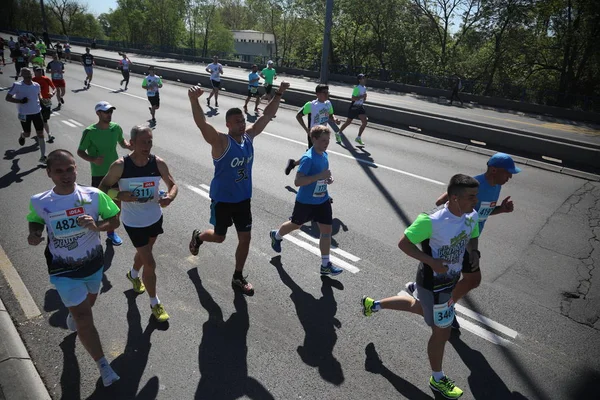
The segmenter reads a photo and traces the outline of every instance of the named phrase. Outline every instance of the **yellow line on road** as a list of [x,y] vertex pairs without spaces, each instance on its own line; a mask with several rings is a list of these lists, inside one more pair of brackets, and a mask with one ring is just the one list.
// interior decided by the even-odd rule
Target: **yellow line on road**
[[5,279],[22,309],[27,320],[41,315],[40,311],[27,288],[16,270],[1,246],[0,247],[0,271]]

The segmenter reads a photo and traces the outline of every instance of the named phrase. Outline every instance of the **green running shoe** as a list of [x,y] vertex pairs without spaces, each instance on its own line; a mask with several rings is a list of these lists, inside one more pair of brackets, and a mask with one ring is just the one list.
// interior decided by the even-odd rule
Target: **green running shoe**
[[364,142],[363,142],[361,137],[359,136],[355,138],[355,142],[359,144],[359,145],[363,145],[364,147]]
[[462,390],[454,385],[454,381],[445,376],[438,383],[431,375],[430,379],[429,384],[432,389],[440,393],[444,397],[448,399],[457,399],[463,395],[463,390]]
[[342,142],[341,134],[339,133],[335,133],[335,137],[336,141],[337,144],[341,144]]
[[126,275],[127,279],[132,283],[134,292],[140,294],[145,292],[145,286],[139,277],[135,278],[134,279],[131,275],[131,271],[128,271]]
[[364,295],[361,301],[363,315],[368,316],[366,317],[371,316],[373,312],[372,308],[374,304],[374,299],[371,298]]

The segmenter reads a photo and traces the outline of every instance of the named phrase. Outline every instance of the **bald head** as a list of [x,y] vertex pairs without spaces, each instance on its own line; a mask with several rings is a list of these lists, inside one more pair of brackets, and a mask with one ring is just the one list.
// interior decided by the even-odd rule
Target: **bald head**
[[53,164],[55,163],[67,161],[72,161],[75,165],[75,160],[73,154],[67,150],[62,149],[58,149],[49,153],[47,157],[47,170],[51,170]]

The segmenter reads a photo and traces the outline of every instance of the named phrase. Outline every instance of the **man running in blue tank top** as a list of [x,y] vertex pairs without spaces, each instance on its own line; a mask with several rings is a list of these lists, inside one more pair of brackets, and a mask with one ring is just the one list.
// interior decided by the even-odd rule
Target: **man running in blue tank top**
[[195,86],[190,88],[188,92],[194,119],[206,142],[211,145],[211,152],[215,169],[215,173],[210,187],[211,209],[211,217],[210,222],[215,228],[202,231],[194,229],[189,247],[192,256],[198,254],[200,245],[204,242],[222,243],[225,239],[228,228],[234,224],[238,235],[238,244],[235,256],[236,262],[232,285],[238,288],[246,295],[250,296],[254,294],[254,289],[243,275],[243,270],[250,246],[252,221],[251,207],[252,187],[252,169],[254,153],[253,139],[260,134],[275,115],[278,109],[282,95],[291,86],[286,82],[282,82],[277,92],[265,109],[263,115],[253,124],[247,127],[245,117],[241,109],[237,108],[228,109],[226,116],[227,134],[221,133],[208,123],[198,100],[204,92],[202,88]]

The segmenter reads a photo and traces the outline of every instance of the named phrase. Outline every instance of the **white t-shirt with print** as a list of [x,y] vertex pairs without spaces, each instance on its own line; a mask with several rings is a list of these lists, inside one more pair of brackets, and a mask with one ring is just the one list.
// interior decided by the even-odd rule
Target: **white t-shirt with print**
[[39,84],[33,81],[29,86],[22,81],[18,82],[14,82],[11,88],[9,89],[8,94],[14,96],[15,99],[20,100],[24,98],[28,99],[27,103],[21,104],[17,104],[19,114],[28,115],[32,115],[40,113],[41,109],[39,98],[41,92],[41,88]]

